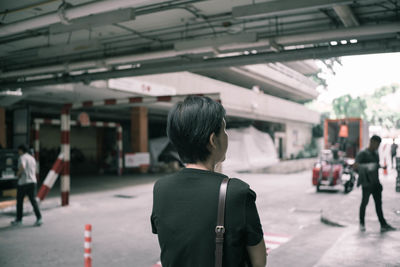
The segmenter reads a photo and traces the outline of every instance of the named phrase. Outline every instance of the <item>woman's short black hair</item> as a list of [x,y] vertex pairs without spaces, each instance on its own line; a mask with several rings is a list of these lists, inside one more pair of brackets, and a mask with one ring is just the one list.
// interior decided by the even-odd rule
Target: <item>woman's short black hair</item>
[[24,153],[26,153],[28,150],[26,145],[22,144],[18,146],[18,150],[20,150]]
[[219,134],[226,114],[225,110],[221,104],[208,97],[202,96],[187,96],[183,102],[178,102],[169,112],[167,124],[167,134],[171,142],[176,148],[181,159],[185,163],[193,163],[205,161],[209,157],[210,153],[207,147],[209,142],[209,138],[212,133]]

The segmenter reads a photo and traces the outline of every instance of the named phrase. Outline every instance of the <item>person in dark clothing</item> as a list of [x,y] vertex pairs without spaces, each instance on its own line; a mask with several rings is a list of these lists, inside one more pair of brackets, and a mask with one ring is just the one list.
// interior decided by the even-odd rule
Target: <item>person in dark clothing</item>
[[[226,132],[225,111],[221,104],[207,97],[195,96],[189,96],[182,102],[177,103],[168,115],[167,130],[168,137],[177,150],[182,161],[186,164],[185,168],[176,173],[158,180],[154,185],[153,198],[153,208],[151,216],[152,233],[157,234],[161,250],[161,262],[163,267],[209,267],[214,266],[215,258],[215,233],[219,191],[221,182],[226,176],[215,171],[216,165],[224,160],[228,144],[228,137]],[[262,228],[255,203],[256,193],[250,189],[249,185],[239,179],[232,178],[229,182],[227,193],[225,215],[225,232],[223,262],[223,266],[230,267],[242,267],[247,266],[260,267],[266,265],[266,251]]]
[[394,164],[395,160],[394,159],[396,158],[398,145],[395,143],[395,139],[393,139],[393,142],[391,146],[391,162],[392,168],[394,168]]
[[383,188],[379,180],[379,174],[378,169],[380,168],[379,161],[379,156],[377,152],[382,139],[378,136],[374,135],[370,139],[369,147],[359,152],[356,157],[356,162],[354,166],[359,173],[359,177],[357,185],[362,187],[362,199],[360,207],[359,215],[360,225],[360,231],[364,232],[366,230],[365,225],[365,211],[369,200],[371,194],[374,199],[376,211],[381,227],[381,232],[397,230],[387,223],[384,217],[382,209],[382,192]]

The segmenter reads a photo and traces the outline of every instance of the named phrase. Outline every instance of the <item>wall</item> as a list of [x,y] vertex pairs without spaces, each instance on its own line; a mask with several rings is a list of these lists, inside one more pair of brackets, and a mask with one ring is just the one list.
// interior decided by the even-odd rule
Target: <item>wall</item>
[[[96,128],[92,127],[85,128],[77,127],[71,127],[70,142],[71,149],[76,148],[80,149],[87,160],[96,160]],[[60,126],[45,125],[41,125],[40,132],[40,144],[41,148],[51,149],[54,148],[58,149],[60,146]]]
[[294,158],[305,146],[311,142],[312,134],[312,126],[311,124],[295,122],[290,122],[286,124],[286,157],[290,159],[292,154]]
[[257,93],[241,87],[202,76],[187,72],[178,73],[151,75],[136,77],[135,79],[161,84],[175,88],[178,94],[205,93],[220,93],[222,102],[227,111],[228,116],[240,117],[259,120],[276,122],[291,121],[306,122],[311,124],[315,124],[319,123],[320,117],[319,113],[311,110],[300,104],[269,95]]

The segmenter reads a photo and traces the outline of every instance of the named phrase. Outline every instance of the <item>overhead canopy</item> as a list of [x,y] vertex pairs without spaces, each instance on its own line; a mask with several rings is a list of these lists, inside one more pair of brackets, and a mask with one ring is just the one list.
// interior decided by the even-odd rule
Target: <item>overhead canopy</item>
[[390,0],[361,0],[355,1],[333,0],[316,0],[294,1],[288,0],[251,2],[226,0],[211,1],[107,0],[102,1],[70,0],[60,6],[60,1],[22,0],[18,1],[3,1],[0,8],[1,23],[0,30],[0,88],[5,89],[83,81],[87,83],[94,80],[181,71],[192,71],[199,72],[213,68],[223,68],[270,62],[286,62],[293,67],[292,61],[350,55],[400,51],[400,41],[399,2]]

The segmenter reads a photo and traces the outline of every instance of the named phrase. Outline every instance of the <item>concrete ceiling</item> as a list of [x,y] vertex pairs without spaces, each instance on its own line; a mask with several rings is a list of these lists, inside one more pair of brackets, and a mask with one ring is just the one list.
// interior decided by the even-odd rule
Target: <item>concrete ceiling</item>
[[0,90],[60,83],[82,82],[89,83],[94,80],[181,71],[206,72],[212,68],[221,70],[222,76],[227,68],[272,62],[287,62],[287,66],[296,67],[295,61],[300,60],[372,53],[400,52],[400,0],[369,0],[347,1],[340,0],[268,1],[234,0],[200,1],[180,0],[172,1],[106,0],[102,1],[70,0],[63,2],[56,0],[20,0],[16,1],[2,1],[0,5]]

